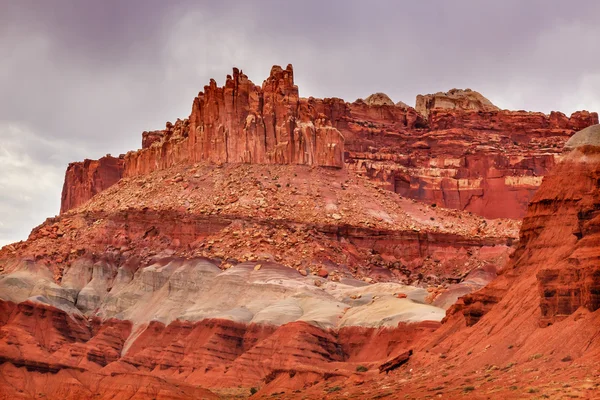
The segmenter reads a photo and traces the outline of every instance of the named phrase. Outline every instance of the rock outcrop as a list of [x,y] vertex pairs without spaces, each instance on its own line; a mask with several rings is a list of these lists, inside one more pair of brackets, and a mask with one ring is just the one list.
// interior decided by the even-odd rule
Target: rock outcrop
[[65,176],[62,193],[61,204],[61,214],[86,202],[96,194],[99,193],[113,185],[123,177],[124,165],[124,160],[108,155],[97,160],[91,160],[87,159],[82,162],[76,162],[69,164]]
[[344,138],[328,121],[323,115],[309,115],[301,105],[297,87],[294,83],[292,65],[285,69],[275,66],[261,87],[255,85],[238,69],[233,69],[233,75],[228,76],[224,87],[219,88],[213,79],[194,100],[190,117],[168,125],[165,131],[143,133],[143,150],[128,153],[125,157],[125,176],[136,176],[184,162],[189,163],[204,161],[215,163],[288,164],[324,166],[341,168],[343,164]]
[[[139,326],[131,333],[131,324],[122,321],[76,318],[59,309],[33,302],[17,304],[0,301],[0,310],[6,312],[0,325],[0,379],[11,383],[0,386],[0,398],[19,397],[20,392],[31,391],[49,398],[59,398],[60,390],[49,382],[56,379],[67,378],[71,396],[103,398],[144,398],[158,393],[169,398],[218,398],[203,386],[217,393],[224,388],[229,388],[226,397],[248,395],[252,387],[259,388],[280,379],[287,381],[283,386],[293,385],[293,390],[300,390],[332,377],[344,378],[353,375],[359,365],[375,366],[394,354],[401,353],[437,328],[437,323],[402,324],[396,327],[344,327],[339,330],[329,330],[304,322],[296,322],[278,326],[263,324],[247,324],[221,319],[204,320],[197,322],[175,321],[167,325],[155,321]],[[75,332],[69,324],[78,326]]]
[[365,103],[370,106],[379,106],[384,105],[393,106],[394,102],[390,99],[388,95],[384,93],[379,92],[370,95],[366,98],[364,100]]
[[[600,365],[600,344],[597,339],[600,331],[598,236],[600,221],[598,217],[600,165],[599,127],[592,127],[574,135],[563,158],[544,179],[540,188],[533,197],[522,226],[519,243],[509,263],[495,280],[479,291],[466,296],[450,309],[441,327],[432,334],[412,347],[413,353],[406,363],[388,376],[383,375],[336,379],[335,384],[344,388],[344,396],[359,395],[366,398],[403,393],[406,397],[420,398],[435,395],[451,398],[467,397],[480,398],[559,398],[566,397],[593,398],[600,385],[597,372]],[[332,382],[323,382],[309,388],[303,394],[314,396],[332,386]]]
[[[168,250],[182,257],[219,257],[224,267],[228,258],[240,261],[252,261],[250,255],[316,271],[338,265],[340,274],[352,273],[358,276],[389,280],[393,277],[411,282],[425,280],[435,270],[436,279],[446,280],[487,263],[500,265],[516,236],[519,222],[504,220],[492,223],[476,216],[416,203],[380,189],[366,178],[354,176],[344,169],[313,169],[307,166],[227,164],[219,168],[210,165],[184,166],[154,172],[149,175],[123,179],[82,206],[45,223],[33,230],[27,243],[13,246],[0,253],[0,258],[48,261],[58,281],[67,266],[86,254],[103,254],[110,248],[129,258],[138,256],[150,261],[152,255]],[[21,265],[13,262],[3,265],[7,272]],[[503,249],[491,257],[487,255],[491,249]]]
[[294,84],[292,67],[283,68],[275,66],[261,87],[254,85],[238,68],[228,77],[224,87],[218,87],[213,79],[194,100],[190,117],[166,124],[165,130],[142,132],[142,150],[130,152],[117,162],[120,173],[111,175],[107,171],[117,170],[103,160],[98,168],[92,161],[71,165],[67,171],[61,213],[80,205],[113,182],[116,176],[140,176],[180,164],[190,165],[197,162],[301,165],[347,168],[379,182],[381,187],[411,198],[444,207],[468,211],[489,218],[523,218],[528,203],[539,186],[541,179],[556,163],[562,146],[574,132],[598,122],[597,113],[577,112],[568,117],[557,111],[549,115],[519,111],[500,111],[477,92],[457,90],[419,97],[417,110],[404,104],[396,105],[382,92],[350,104],[338,98],[319,99],[299,97],[298,87]]
[[[466,296],[450,309],[444,324],[433,336],[430,342],[414,354],[419,365],[429,365],[429,376],[436,376],[436,371],[447,370],[443,365],[439,370],[433,365],[440,365],[440,357],[451,361],[453,370],[446,379],[456,379],[460,376],[468,376],[470,371],[487,371],[496,388],[512,385],[517,389],[530,388],[523,392],[524,398],[543,391],[547,393],[565,393],[565,388],[580,387],[598,366],[600,319],[598,249],[600,226],[598,206],[600,202],[600,149],[598,138],[599,126],[585,129],[573,136],[562,161],[547,175],[532,200],[522,226],[519,243],[511,261],[499,277],[479,291]],[[531,371],[545,371],[552,365],[552,377],[539,377],[532,381]],[[482,391],[491,390],[492,386],[472,379],[473,390]],[[412,381],[413,390],[403,387],[414,395],[423,391],[417,388],[423,383],[423,378]],[[499,367],[497,375],[490,365]],[[504,397],[502,389],[495,392]],[[598,386],[591,384],[590,391]]]
[[543,327],[567,318],[582,307],[592,312],[600,308],[598,293],[600,289],[600,270],[596,265],[595,247],[597,242],[596,226],[599,222],[597,216],[600,212],[597,205],[600,201],[600,191],[598,187],[600,176],[600,142],[596,136],[600,133],[600,125],[594,125],[577,133],[569,140],[564,159],[544,178],[544,182],[533,198],[522,226],[519,245],[513,257],[514,261],[501,277],[483,289],[464,297],[450,312],[459,311],[465,315],[467,325],[474,325],[504,299],[517,290],[512,287],[515,282],[520,280],[531,282],[535,277],[538,298],[528,296],[532,304],[521,302],[519,306],[537,308],[535,320]]
[[403,196],[444,207],[468,211],[490,218],[522,218],[530,201],[545,175],[551,170],[560,158],[561,148],[574,132],[598,122],[597,113],[577,112],[568,117],[555,111],[549,115],[519,111],[496,111],[486,112],[436,109],[432,111],[428,123],[428,129],[409,129],[395,125],[396,119],[385,116],[371,125],[354,123],[344,126],[340,124],[338,128],[346,138],[346,163],[351,170],[364,174],[381,183],[381,187],[398,193]]
[[489,101],[489,100],[479,93],[470,89],[452,89],[447,92],[439,92],[434,94],[418,95],[416,99],[416,104],[415,109],[427,119],[433,109],[438,109],[455,110],[453,109],[464,110],[487,111],[496,111],[500,109]]

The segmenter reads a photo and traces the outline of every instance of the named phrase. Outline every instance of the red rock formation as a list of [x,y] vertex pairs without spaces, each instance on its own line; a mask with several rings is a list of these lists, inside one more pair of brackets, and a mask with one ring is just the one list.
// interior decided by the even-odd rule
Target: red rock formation
[[353,134],[348,133],[344,127],[337,127],[347,139],[346,147],[349,151],[345,161],[350,169],[367,174],[371,178],[382,183],[382,187],[396,192],[404,196],[440,206],[468,211],[490,218],[523,218],[528,203],[539,186],[541,179],[556,163],[563,145],[575,131],[598,122],[597,113],[576,112],[569,119],[562,113],[545,114],[516,111],[497,111],[487,112],[435,109],[430,113],[429,130],[404,132],[394,125],[394,120],[383,119],[371,128],[348,124],[349,128],[354,130]]
[[[513,385],[542,385],[547,388],[562,381],[572,382],[580,378],[568,364],[575,359],[587,373],[595,369],[600,348],[597,341],[600,303],[598,299],[600,270],[598,249],[600,220],[598,216],[600,167],[600,148],[583,144],[573,149],[550,173],[534,196],[523,223],[520,241],[511,262],[499,277],[482,290],[467,296],[450,310],[447,319],[428,344],[416,354],[419,363],[431,366],[441,361],[435,355],[444,354],[444,359],[451,359],[458,374],[489,367],[490,363],[512,370]],[[528,380],[527,373],[531,368],[546,369],[553,365],[552,382],[542,379],[538,384]]]
[[436,109],[431,111],[429,125],[432,130],[462,129],[469,130],[477,130],[502,132],[517,139],[529,136],[535,137],[544,134],[548,135],[555,134],[563,135],[566,133],[570,135],[588,126],[598,123],[598,114],[585,111],[580,111],[573,113],[570,118],[559,112],[553,112],[549,115],[538,112],[514,111],[501,110],[493,111],[479,111]]
[[440,92],[433,94],[417,95],[415,109],[427,119],[433,110],[440,109],[476,110],[479,111],[495,111],[500,109],[494,105],[486,98],[479,93],[468,89],[452,89],[447,92]]
[[[329,376],[349,376],[359,364],[375,366],[418,342],[437,328],[438,323],[428,323],[401,325],[397,328],[372,328],[346,327],[337,332],[320,328],[303,322],[290,323],[279,327],[264,325],[249,325],[223,320],[205,320],[194,323],[177,321],[167,325],[155,322],[139,327],[130,337],[131,325],[126,321],[109,320],[104,322],[95,320],[91,323],[50,306],[29,302],[17,304],[0,301],[0,308],[3,312],[0,322],[0,379],[11,380],[15,385],[0,387],[0,396],[8,396],[15,391],[27,389],[27,385],[33,385],[50,398],[56,398],[52,388],[42,376],[50,374],[61,376],[75,374],[75,391],[80,390],[80,384],[110,376],[115,377],[115,389],[104,386],[95,389],[102,399],[114,392],[125,391],[117,377],[132,379],[135,386],[145,379],[157,383],[146,374],[158,377],[175,379],[185,388],[190,382],[211,388],[244,386],[246,391],[252,386],[262,386],[271,382],[279,376],[310,375],[318,379]],[[187,398],[184,393],[171,393],[172,398]],[[166,384],[165,390],[172,391],[173,381]],[[124,343],[128,337],[129,343],[124,350]]]
[[[123,180],[103,191],[110,160],[71,165],[64,193],[65,210],[79,204],[78,210],[49,220],[32,231],[28,241],[0,249],[1,274],[15,273],[2,282],[9,296],[48,296],[16,304],[0,301],[0,380],[0,397],[12,398],[22,391],[37,394],[42,387],[54,398],[66,393],[48,383],[54,376],[68,381],[72,392],[81,397],[99,394],[116,397],[160,395],[176,398],[212,395],[192,384],[215,388],[243,386],[234,395],[247,394],[250,386],[262,386],[260,395],[269,396],[284,387],[292,398],[302,389],[313,397],[344,390],[356,390],[363,397],[382,392],[400,374],[404,391],[421,396],[473,373],[464,392],[486,385],[490,376],[509,387],[533,366],[544,371],[544,361],[556,364],[572,357],[591,369],[600,353],[597,343],[600,273],[598,269],[600,152],[588,142],[578,142],[535,194],[521,232],[520,241],[508,267],[500,268],[513,242],[514,220],[487,221],[467,213],[422,205],[381,189],[379,185],[413,198],[493,216],[517,216],[559,156],[559,149],[576,129],[597,121],[597,114],[581,112],[572,115],[495,111],[431,108],[428,122],[415,109],[388,104],[346,103],[339,99],[299,99],[291,68],[275,68],[260,89],[236,69],[222,89],[213,82],[195,99],[190,118],[167,125],[165,130],[143,133],[143,149],[113,161]],[[459,282],[474,268],[480,266],[498,279],[482,290],[464,297],[450,310],[444,324],[412,324],[380,329],[335,324],[351,314],[336,297],[331,325],[343,329],[323,329],[302,319],[276,327],[211,319],[144,324],[135,318],[147,309],[132,310],[131,321],[87,319],[84,315],[123,315],[130,307],[118,308],[113,302],[144,304],[145,292],[161,292],[153,301],[162,306],[160,317],[171,321],[169,313],[196,293],[182,299],[176,296],[194,274],[209,272],[234,280],[278,268],[307,281],[307,294],[333,287],[339,291],[344,279],[412,282],[431,286],[429,301],[441,290],[440,283]],[[412,357],[400,357],[390,378],[360,375],[414,348]],[[493,363],[512,368],[518,363],[518,377],[492,377]],[[409,302],[410,294],[390,292],[388,301]],[[182,264],[198,258],[215,260],[209,267]],[[358,307],[376,302],[353,294]],[[128,278],[140,285],[136,293],[125,286]],[[183,308],[196,320],[203,310]],[[276,290],[294,290],[295,280]],[[41,303],[47,299],[70,313]],[[344,161],[348,168],[310,168],[316,165],[341,167]],[[97,301],[107,300],[106,309],[96,308]],[[67,276],[77,263],[80,275]],[[571,379],[573,371],[558,374]],[[248,298],[248,309],[257,303]]]
[[101,323],[97,320],[90,324],[87,319],[78,315],[71,315],[52,306],[28,301],[23,303],[17,304],[0,300],[4,318],[0,323],[0,363],[9,362],[18,367],[25,367],[29,370],[55,373],[64,368],[75,368],[96,369],[120,358],[121,350],[131,330],[131,324],[127,321],[109,320]]
[[[359,394],[364,397],[402,392],[415,399],[436,393],[444,397],[503,398],[573,397],[594,398],[598,382],[600,344],[597,339],[600,325],[599,276],[600,215],[597,208],[600,203],[600,148],[597,144],[597,127],[588,141],[576,136],[568,147],[572,149],[544,180],[529,206],[521,231],[519,244],[509,264],[496,280],[480,291],[467,296],[451,310],[443,325],[426,340],[416,345],[414,353],[406,365],[401,367],[389,377],[364,377],[358,386],[350,379],[339,378],[335,384],[345,389],[344,396]],[[314,395],[332,386],[325,382],[310,388],[302,394]]]
[[286,69],[275,66],[261,88],[255,85],[239,69],[234,69],[233,76],[228,76],[224,87],[219,88],[213,79],[194,101],[188,127],[187,120],[178,135],[170,135],[169,126],[164,133],[145,133],[143,149],[137,152],[131,152],[126,155],[126,176],[133,176],[168,167],[180,162],[209,161],[215,163],[233,162],[271,164],[296,164],[339,167],[343,167],[344,137],[322,116],[302,113],[298,89],[293,80],[293,69],[289,64]]
[[540,315],[535,318],[542,327],[564,319],[582,307],[595,312],[600,306],[598,294],[600,271],[595,263],[598,256],[595,247],[597,243],[596,227],[599,223],[597,205],[600,201],[598,186],[600,175],[600,157],[597,147],[583,145],[575,149],[545,177],[544,182],[531,202],[520,233],[520,241],[513,258],[512,266],[505,270],[502,276],[478,292],[465,296],[448,314],[460,311],[465,315],[467,325],[474,325],[514,290],[513,285],[516,280],[537,280],[537,303],[535,297],[527,296],[533,303],[526,306],[539,308]]
[[[285,265],[319,270],[330,263],[343,264],[344,268],[362,278],[369,275],[378,280],[404,279],[408,282],[422,281],[435,270],[436,279],[446,280],[482,264],[502,265],[502,257],[492,261],[478,255],[487,249],[500,248],[506,253],[515,237],[519,225],[513,221],[491,224],[481,218],[443,209],[420,205],[379,189],[366,179],[353,177],[343,170],[302,167],[230,164],[217,169],[211,166],[183,166],[140,177],[122,179],[118,184],[98,195],[75,213],[48,220],[33,230],[27,242],[0,252],[0,258],[36,260],[49,263],[58,281],[66,266],[85,255],[101,255],[112,249],[125,258],[141,257],[147,261],[150,255],[169,250],[182,257],[234,258],[240,261],[248,260],[248,254],[269,254]],[[20,263],[11,261],[3,265],[8,273]],[[257,239],[249,242],[245,235],[250,235]]]
[[17,367],[9,363],[0,364],[0,400],[10,400],[23,398],[64,399],[106,399],[117,400],[140,399],[220,399],[221,397],[195,385],[131,371],[116,370],[110,371],[94,371],[66,368],[51,374],[28,370],[24,367]]
[[124,162],[122,158],[116,158],[108,155],[97,160],[86,160],[82,162],[77,162],[69,164],[65,176],[62,193],[61,204],[61,213],[65,212],[82,204],[89,200],[94,195],[106,189],[114,184],[122,177],[124,168]]
[[[220,89],[214,80],[194,100],[190,118],[167,124],[165,130],[142,133],[142,150],[128,153],[124,158],[123,176],[138,176],[180,164],[191,164],[201,161],[222,163],[296,164],[341,167],[345,165],[352,171],[363,173],[388,189],[410,198],[445,207],[473,212],[488,218],[522,218],[528,203],[539,186],[542,177],[554,166],[556,157],[565,142],[574,132],[599,121],[596,113],[576,112],[570,118],[556,111],[549,115],[519,111],[500,111],[477,92],[457,90],[418,97],[416,109],[404,105],[396,106],[380,93],[350,104],[338,99],[302,99],[294,83],[292,67],[282,68],[275,66],[261,87],[255,85],[237,68]],[[62,212],[80,204],[108,186],[99,184],[91,188],[86,168],[69,167],[65,183]]]

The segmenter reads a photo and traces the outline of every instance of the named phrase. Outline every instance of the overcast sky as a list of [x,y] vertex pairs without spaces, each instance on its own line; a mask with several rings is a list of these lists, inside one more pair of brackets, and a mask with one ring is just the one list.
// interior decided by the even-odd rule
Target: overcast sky
[[95,0],[0,0],[0,245],[26,238],[31,229],[59,211],[63,175],[68,162],[111,154],[116,155],[140,147],[142,130],[162,129],[166,121],[189,116],[193,98],[212,77],[222,84],[234,65],[242,69],[256,83],[261,85],[273,64],[293,64],[301,96],[338,97],[351,101],[379,91],[387,93],[392,99],[413,105],[416,94],[443,91],[456,87],[478,90],[501,108],[572,112],[581,108],[600,112],[600,25],[597,21],[600,1],[527,0],[501,1],[437,1],[265,0],[261,1]]

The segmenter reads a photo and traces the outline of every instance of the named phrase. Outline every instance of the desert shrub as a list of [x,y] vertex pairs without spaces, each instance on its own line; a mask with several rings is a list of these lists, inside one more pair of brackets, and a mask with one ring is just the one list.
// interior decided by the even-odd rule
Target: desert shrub
[[368,370],[368,368],[366,366],[360,365],[356,367],[356,371],[359,372],[367,372]]

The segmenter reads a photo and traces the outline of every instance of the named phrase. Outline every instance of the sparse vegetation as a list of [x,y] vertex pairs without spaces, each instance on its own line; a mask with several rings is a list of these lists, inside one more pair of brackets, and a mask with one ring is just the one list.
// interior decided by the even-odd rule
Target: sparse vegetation
[[252,387],[250,390],[251,395],[253,395],[257,393],[258,391],[259,390],[255,387]]
[[367,367],[363,365],[360,365],[356,367],[356,372],[367,372],[368,370],[368,368]]
[[327,388],[324,390],[328,393],[331,393],[339,391],[341,391],[342,388],[339,386],[332,386],[334,387]]
[[473,386],[468,386],[464,387],[463,391],[466,392],[470,392],[475,390],[475,387]]
[[506,371],[510,369],[516,365],[516,362],[509,362],[506,366],[502,368],[502,371]]

